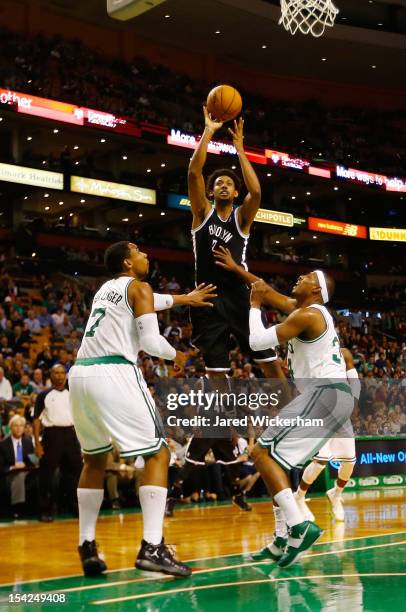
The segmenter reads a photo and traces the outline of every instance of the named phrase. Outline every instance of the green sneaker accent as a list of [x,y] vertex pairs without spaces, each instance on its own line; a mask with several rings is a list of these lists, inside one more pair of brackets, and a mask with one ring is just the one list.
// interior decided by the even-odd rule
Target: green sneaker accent
[[308,550],[316,541],[321,536],[323,532],[315,523],[309,521],[305,521],[291,528],[288,539],[286,552],[283,555],[278,562],[278,567],[287,568],[300,558],[304,552]]
[[284,552],[285,548],[287,544],[287,539],[279,536],[275,536],[271,543],[259,551],[251,554],[252,559],[255,561],[261,561],[270,559],[274,561],[278,561],[282,556]]

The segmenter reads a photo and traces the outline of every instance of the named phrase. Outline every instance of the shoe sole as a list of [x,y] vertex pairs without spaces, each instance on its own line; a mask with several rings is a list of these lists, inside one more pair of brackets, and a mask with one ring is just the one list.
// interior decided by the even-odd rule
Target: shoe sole
[[309,545],[306,549],[297,554],[288,564],[281,566],[278,562],[278,566],[282,568],[283,569],[285,569],[289,567],[300,560],[300,559],[314,544],[322,535],[323,535],[324,531],[323,529],[314,539]]
[[160,565],[147,560],[137,560],[134,566],[138,569],[146,571],[158,572],[170,575],[181,577],[187,577],[191,575],[191,570],[186,571],[182,572],[180,571],[178,572],[172,571]]

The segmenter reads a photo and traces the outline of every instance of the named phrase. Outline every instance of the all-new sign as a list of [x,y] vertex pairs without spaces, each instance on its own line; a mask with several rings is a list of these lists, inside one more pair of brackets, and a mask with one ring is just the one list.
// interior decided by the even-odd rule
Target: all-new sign
[[308,217],[308,226],[309,230],[317,231],[321,232],[334,234],[343,236],[360,238],[367,239],[367,230],[366,226],[363,226],[336,221],[312,217]]
[[369,230],[370,239],[373,240],[389,241],[398,242],[406,242],[406,229],[390,228],[382,228],[370,227]]
[[152,205],[156,205],[156,192],[155,190],[123,184],[114,183],[101,180],[72,176],[71,179],[71,191],[96,196]]
[[3,181],[40,187],[59,190],[63,190],[63,174],[55,172],[40,170],[32,168],[8,164],[0,163],[0,181]]

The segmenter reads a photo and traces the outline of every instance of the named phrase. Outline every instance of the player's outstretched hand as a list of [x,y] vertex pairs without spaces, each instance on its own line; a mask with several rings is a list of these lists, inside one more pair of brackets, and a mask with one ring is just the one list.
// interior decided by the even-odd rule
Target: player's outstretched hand
[[269,289],[269,286],[263,280],[259,280],[252,284],[251,291],[250,302],[251,300],[251,306],[255,308],[260,308],[264,300],[265,295]]
[[233,139],[233,143],[238,152],[239,151],[243,150],[243,144],[244,136],[243,132],[244,124],[244,120],[241,116],[238,120],[234,120],[234,129],[228,128],[228,130],[231,135]]
[[220,245],[217,249],[213,250],[213,254],[215,259],[215,264],[231,272],[235,272],[237,270],[238,266],[233,258],[229,249]]
[[187,304],[193,307],[213,307],[212,301],[217,297],[216,290],[216,286],[212,284],[207,284],[203,283],[198,285],[195,289],[186,295],[187,300]]
[[211,131],[213,133],[215,132],[223,126],[223,122],[213,120],[211,116],[208,111],[206,106],[203,106],[203,109],[205,121],[205,127]]
[[180,351],[176,351],[176,356],[174,360],[174,369],[175,369],[177,373],[179,373],[183,371],[188,358],[188,354]]

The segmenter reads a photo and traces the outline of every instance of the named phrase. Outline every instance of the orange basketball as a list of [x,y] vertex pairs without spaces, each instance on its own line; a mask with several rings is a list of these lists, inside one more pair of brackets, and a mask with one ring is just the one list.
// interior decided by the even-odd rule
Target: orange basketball
[[227,85],[219,85],[211,90],[208,95],[207,102],[207,108],[212,118],[222,122],[232,120],[240,114],[242,107],[242,99],[240,94],[234,87]]

